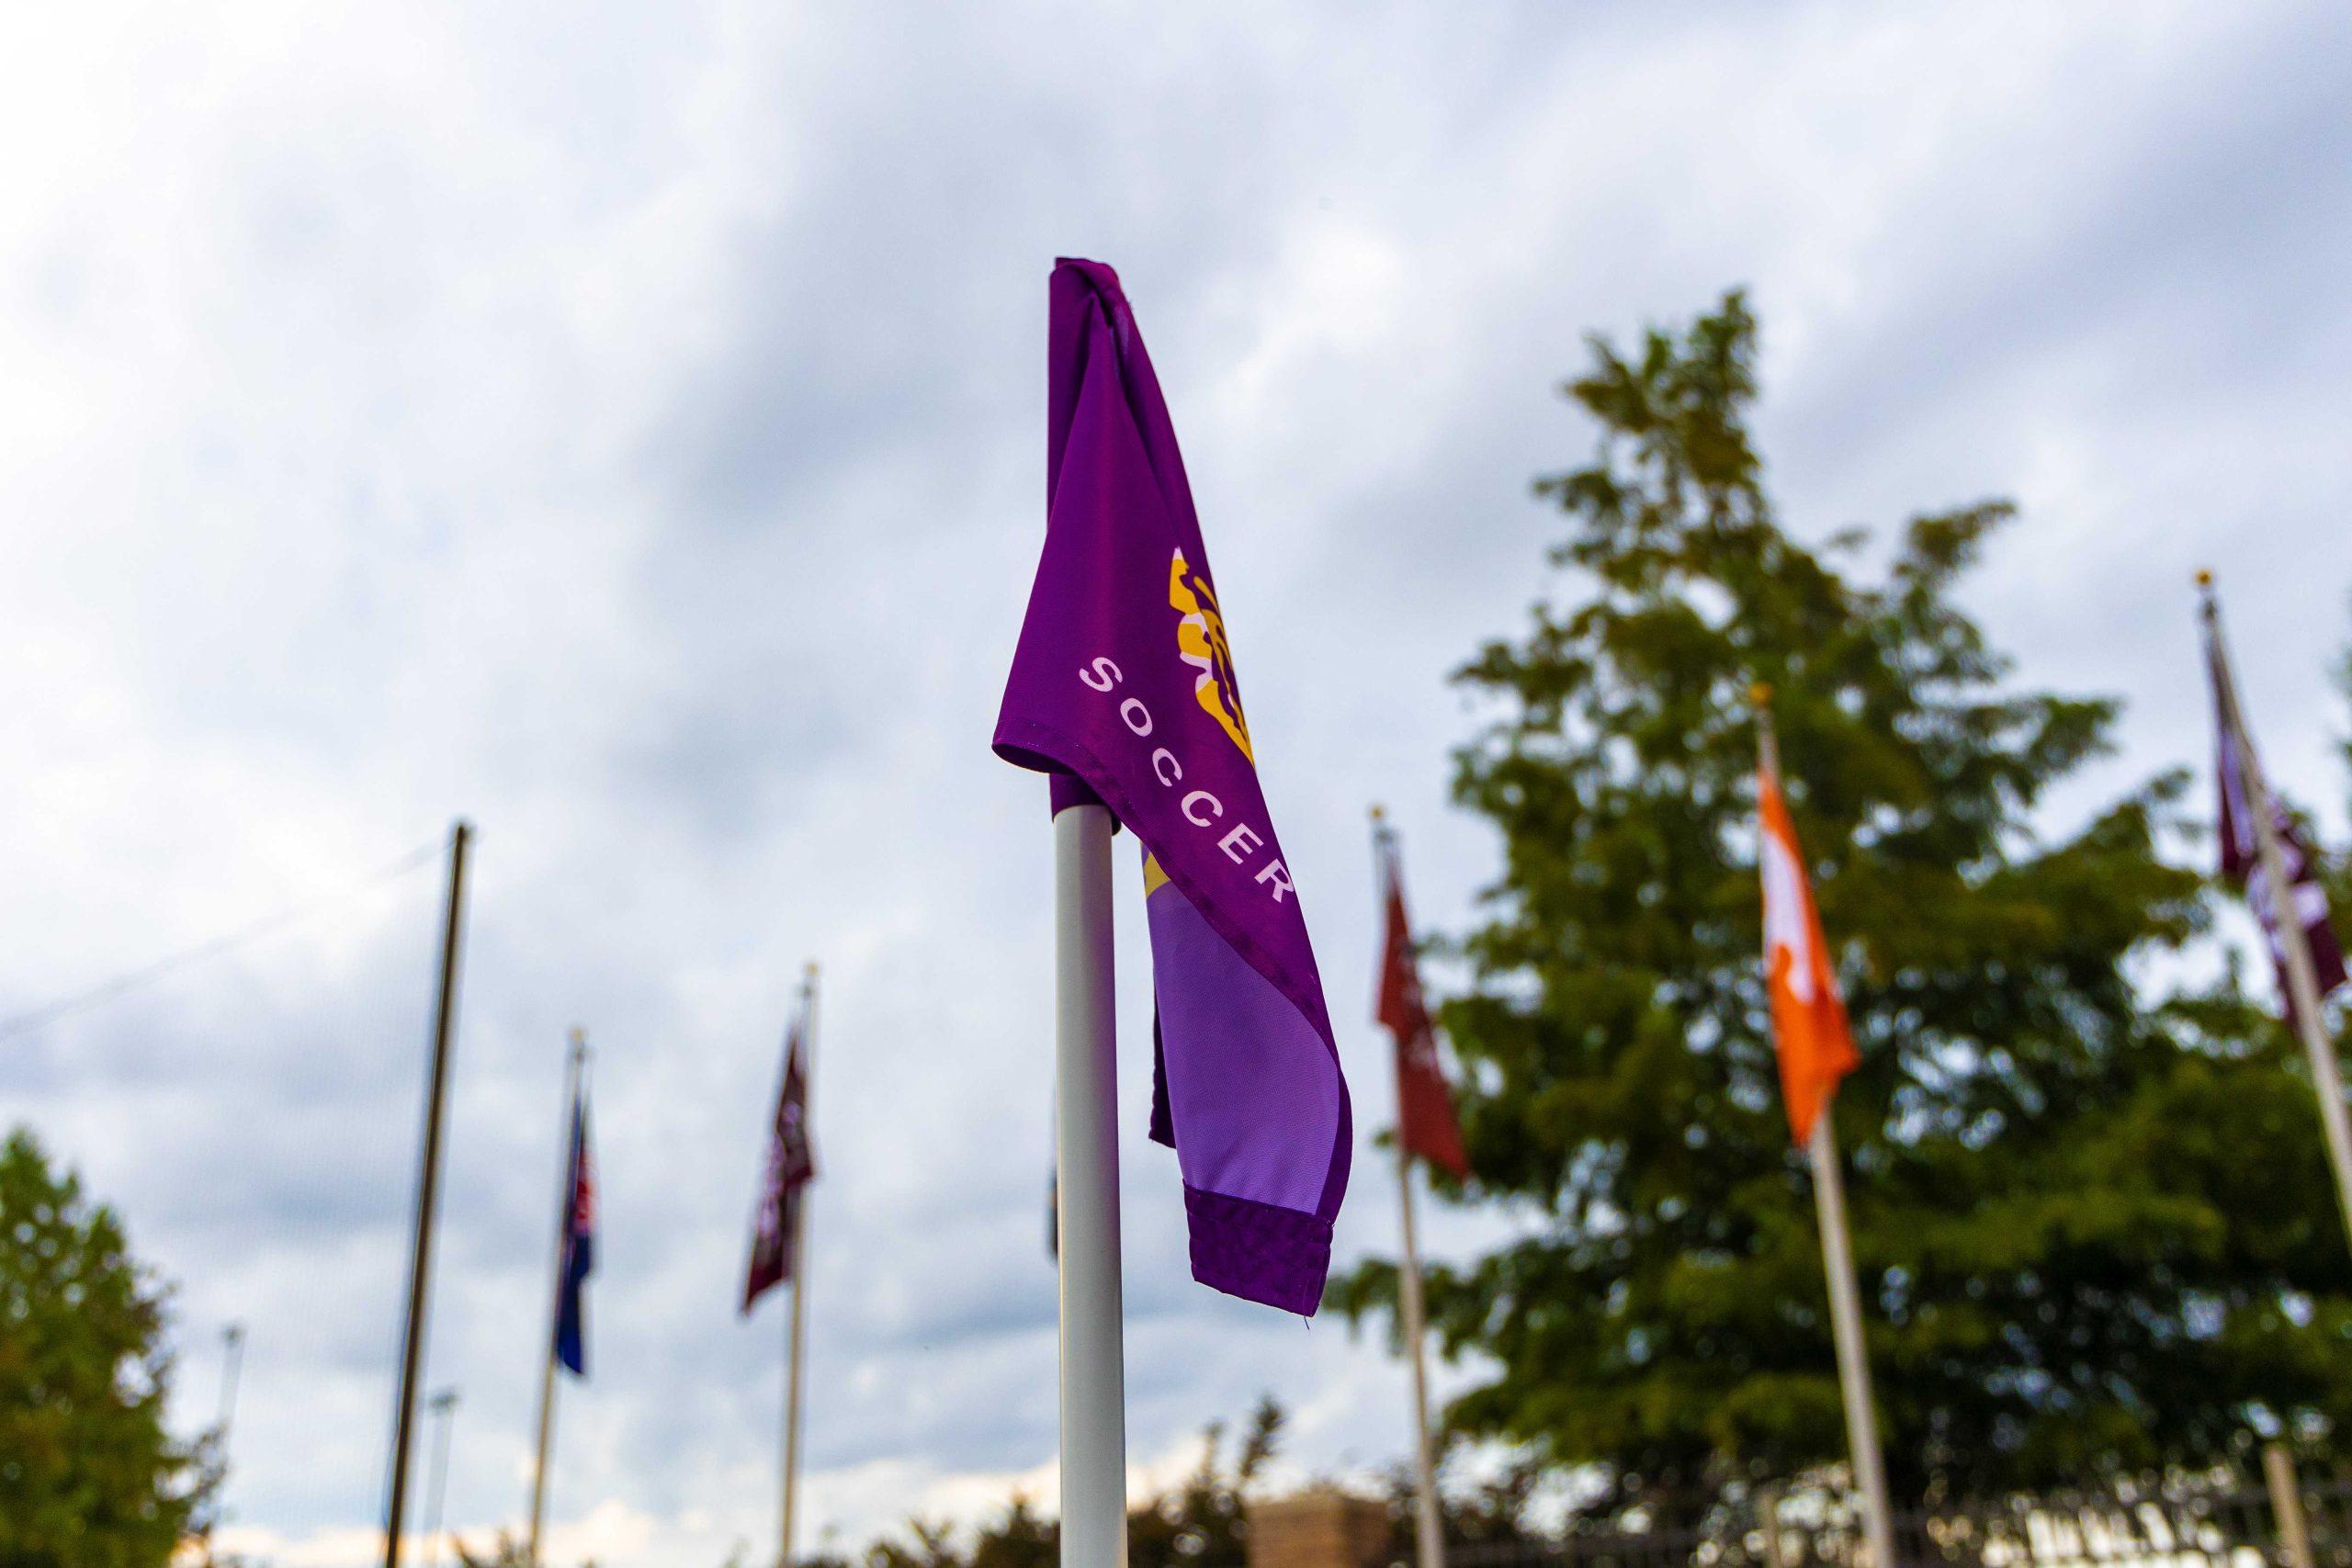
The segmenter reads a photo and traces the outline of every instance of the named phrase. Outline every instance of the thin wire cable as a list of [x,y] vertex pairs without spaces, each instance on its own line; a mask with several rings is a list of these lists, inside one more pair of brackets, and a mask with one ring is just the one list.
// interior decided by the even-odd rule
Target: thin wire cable
[[55,1023],[140,990],[185,969],[226,955],[288,927],[325,908],[381,886],[434,862],[444,847],[436,840],[414,849],[360,880],[300,901],[225,934],[173,953],[0,1021],[0,1044],[34,1033]]

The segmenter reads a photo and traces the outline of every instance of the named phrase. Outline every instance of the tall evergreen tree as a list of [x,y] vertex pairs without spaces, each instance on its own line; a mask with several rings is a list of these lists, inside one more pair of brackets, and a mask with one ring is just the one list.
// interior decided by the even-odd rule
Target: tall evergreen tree
[[[2185,773],[2151,780],[2054,839],[2037,830],[2037,805],[2109,747],[2114,703],[2018,691],[1953,590],[2012,509],[1996,502],[1915,517],[1873,572],[1859,531],[1809,549],[1777,524],[1750,434],[1757,324],[1736,292],[1680,333],[1651,329],[1629,352],[1595,337],[1590,368],[1565,389],[1601,432],[1594,460],[1535,486],[1566,520],[1551,561],[1566,573],[1523,636],[1487,645],[1456,676],[1492,719],[1457,755],[1456,798],[1498,830],[1504,866],[1458,952],[1467,986],[1440,1014],[1467,1075],[1462,1108],[1476,1182],[1443,1194],[1526,1218],[1521,1237],[1429,1280],[1432,1316],[1447,1348],[1493,1371],[1449,1408],[1457,1430],[1521,1441],[1553,1461],[1599,1465],[1618,1502],[1692,1507],[1732,1484],[1843,1459],[1845,1445],[1810,1184],[1780,1104],[1760,967],[1751,682],[1770,683],[1789,795],[1865,1062],[1836,1101],[1872,1361],[1897,1496],[2091,1482],[2102,1472],[2223,1461],[2276,1416],[2321,1429],[2352,1417],[2352,1271],[2300,1064],[2285,1033],[2238,993],[2168,990],[2166,955],[2199,937],[2205,884],[2158,852],[2178,820]],[[1394,1268],[1373,1262],[1334,1285],[1334,1303],[1354,1314],[1394,1309]]]
[[169,1438],[163,1420],[171,1362],[163,1341],[164,1293],[131,1258],[122,1228],[110,1209],[88,1202],[75,1176],[54,1174],[34,1138],[19,1130],[0,1145],[0,1563],[8,1568],[162,1568],[186,1534],[204,1487],[194,1452]]

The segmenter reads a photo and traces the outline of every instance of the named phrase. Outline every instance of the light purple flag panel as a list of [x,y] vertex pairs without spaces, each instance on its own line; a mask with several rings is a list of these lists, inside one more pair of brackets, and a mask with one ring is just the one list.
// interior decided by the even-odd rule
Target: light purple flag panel
[[1063,260],[1050,280],[1047,533],[993,742],[1006,761],[1053,774],[1053,808],[1096,797],[1142,842],[1159,1034],[1153,1135],[1175,1146],[1183,1179],[1194,1277],[1213,1288],[1306,1315],[1317,1310],[1329,1266],[1332,1225],[1347,1182],[1351,1138],[1349,1100],[1296,890],[1268,814],[1217,597],[1169,414],[1117,275],[1101,263]]

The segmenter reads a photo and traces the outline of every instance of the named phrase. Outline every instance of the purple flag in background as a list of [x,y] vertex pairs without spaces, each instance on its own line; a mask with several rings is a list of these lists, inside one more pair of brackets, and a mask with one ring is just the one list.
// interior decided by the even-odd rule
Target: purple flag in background
[[[2275,910],[2263,873],[2253,813],[2248,803],[2240,748],[2251,743],[2233,729],[2225,708],[2218,713],[2219,835],[2222,875],[2243,886],[2269,945],[2287,1021],[2300,1025]],[[2318,880],[2314,857],[2274,790],[2271,802],[2294,915],[2305,931],[2318,993],[2323,998],[2346,980],[2345,957],[2332,927],[2324,889]],[[2218,706],[2222,678],[2217,649],[2208,653],[2216,662],[2213,673]]]
[[1050,280],[1047,533],[993,742],[1006,761],[1054,774],[1054,809],[1098,796],[1142,844],[1157,1012],[1153,1136],[1175,1146],[1183,1179],[1194,1278],[1215,1288],[1305,1315],[1317,1310],[1329,1264],[1332,1224],[1346,1185],[1352,1140],[1349,1102],[1299,899],[1266,808],[1219,605],[1170,418],[1131,310],[1109,266],[1064,259]]

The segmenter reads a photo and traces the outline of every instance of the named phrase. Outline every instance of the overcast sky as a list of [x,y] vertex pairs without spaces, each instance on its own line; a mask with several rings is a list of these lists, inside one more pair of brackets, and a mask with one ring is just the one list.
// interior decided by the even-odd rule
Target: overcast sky
[[[520,1517],[544,1312],[565,1030],[589,1029],[605,1206],[586,1385],[566,1383],[557,1423],[556,1553],[620,1567],[707,1563],[773,1532],[782,1303],[734,1314],[777,1042],[803,961],[823,960],[808,1506],[847,1545],[916,1510],[962,1517],[1053,1475],[1054,1284],[1042,1247],[1050,1014],[1045,791],[986,746],[1042,525],[1045,280],[1057,253],[1121,268],[1172,404],[1244,675],[1266,789],[1308,910],[1367,1138],[1392,1104],[1368,1010],[1374,923],[1363,808],[1393,807],[1424,923],[1459,926],[1497,857],[1487,830],[1446,806],[1447,750],[1473,723],[1446,671],[1539,594],[1549,520],[1527,481],[1586,456],[1592,434],[1555,397],[1589,331],[1684,317],[1746,283],[1764,321],[1762,446],[1788,525],[1806,537],[2000,493],[2023,506],[1967,596],[2031,682],[2128,698],[2123,751],[2052,805],[2058,818],[2210,747],[2188,579],[2216,564],[2272,772],[2344,830],[2333,664],[2352,634],[2352,329],[2341,301],[2352,236],[2352,10],[2324,4],[2014,4],[1180,8],[272,4],[19,7],[0,67],[0,1014],[14,1014],[378,871],[467,816],[480,826],[429,1378],[462,1389],[448,1517],[478,1530]],[[225,1322],[251,1329],[229,1499],[239,1545],[290,1565],[364,1562],[380,1514],[442,873],[428,863],[220,958],[0,1046],[0,1122],[28,1122],[128,1217],[135,1247],[175,1283],[182,1429],[210,1418]],[[1148,1012],[1136,878],[1121,864],[1131,1456],[1161,1466],[1268,1389],[1293,1408],[1295,1471],[1355,1473],[1403,1451],[1403,1381],[1376,1341],[1218,1297],[1188,1280],[1173,1158],[1143,1143]],[[1339,1229],[1342,1260],[1394,1246],[1394,1184],[1367,1146]],[[1462,1251],[1506,1220],[1437,1216],[1436,1249]]]

